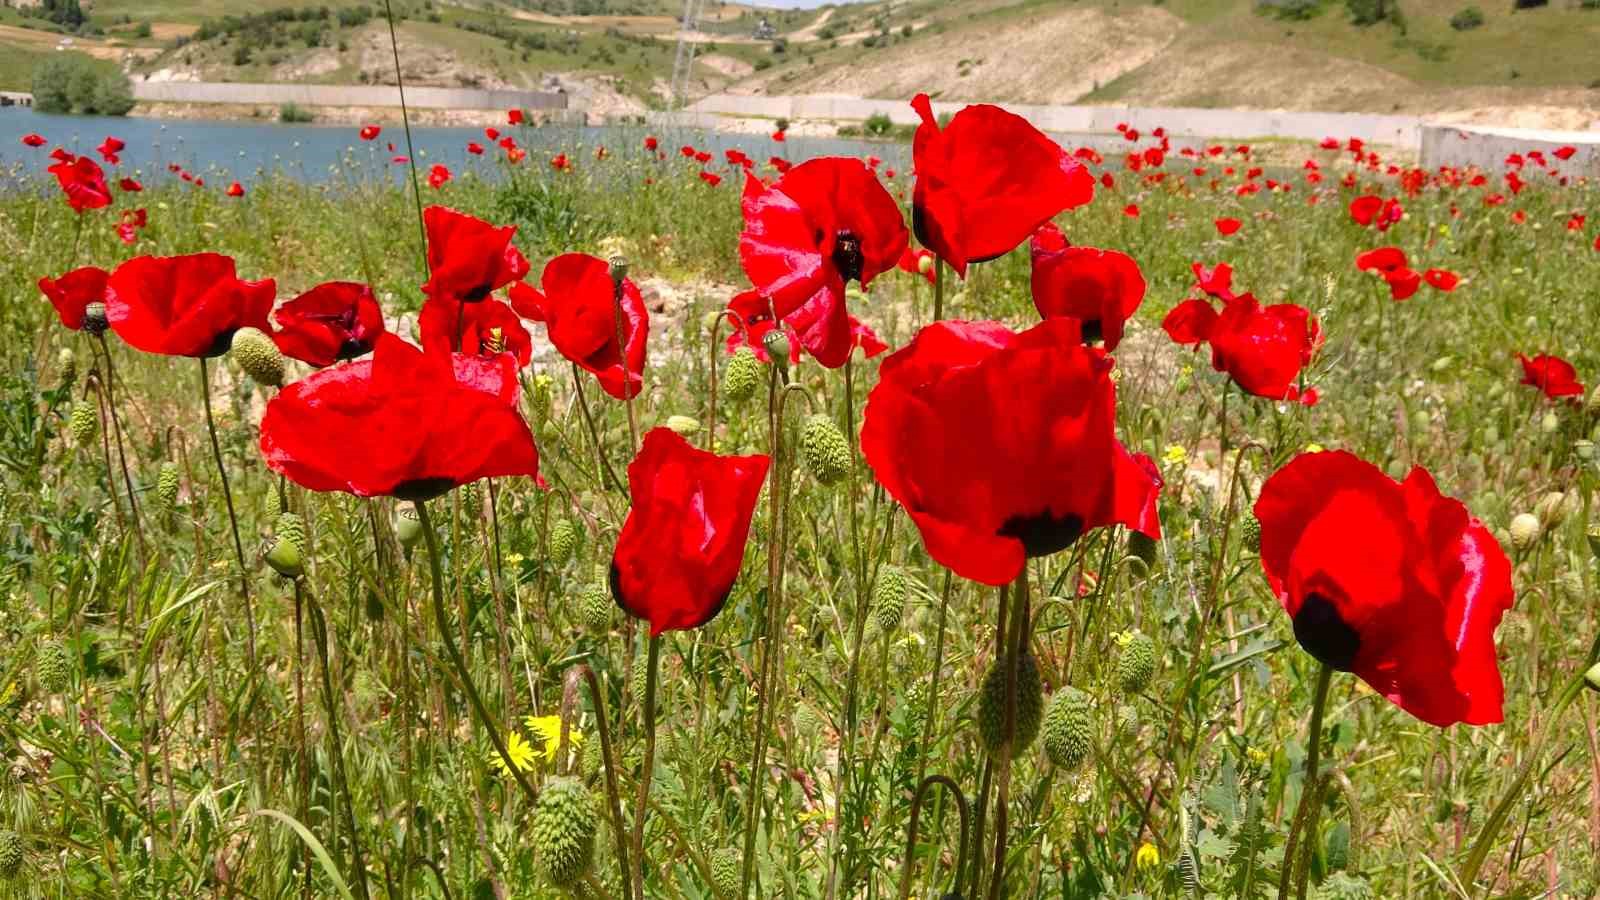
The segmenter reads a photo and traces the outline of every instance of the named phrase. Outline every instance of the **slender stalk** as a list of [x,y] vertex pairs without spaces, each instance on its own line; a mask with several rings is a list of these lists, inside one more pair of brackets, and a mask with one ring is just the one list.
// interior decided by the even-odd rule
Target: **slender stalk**
[[1022,658],[1028,646],[1029,597],[1027,569],[1025,564],[1016,581],[1015,602],[1009,651],[1003,659],[1007,667],[1004,724],[996,773],[996,796],[994,812],[995,830],[995,846],[992,877],[989,890],[989,900],[1000,900],[1004,890],[1006,854],[1009,828],[1009,790],[1012,759],[1015,747],[1018,697],[1018,681]]
[[[129,530],[116,487],[116,479],[111,460],[109,440],[107,434],[111,429],[100,427],[103,463],[105,468],[106,486],[115,514],[120,533],[124,541]],[[91,376],[87,381],[85,394],[89,393],[87,387],[93,387],[101,420],[107,419],[109,402],[101,385],[101,379]],[[119,618],[122,609],[119,605]]]
[[632,835],[632,853],[634,894],[637,900],[645,900],[643,869],[643,856],[644,822],[653,770],[656,742],[656,693],[658,685],[658,666],[661,639],[658,635],[651,635],[648,646],[647,671],[644,704],[644,734],[645,744],[641,775],[639,780]]
[[148,559],[148,548],[146,543],[134,488],[127,462],[120,420],[115,403],[114,385],[116,379],[112,357],[102,332],[97,337],[106,365],[106,376],[104,382],[108,415],[112,423],[112,428],[135,533],[139,544],[141,559]]
[[605,708],[604,695],[597,677],[589,666],[581,665],[578,670],[588,686],[596,720],[596,728],[601,745],[602,759],[617,859],[621,878],[620,889],[626,891],[631,872],[628,842],[623,838],[624,832],[615,753]]
[[[1284,900],[1288,897],[1291,880],[1298,881],[1297,893],[1303,899],[1309,870],[1308,866],[1296,864],[1297,837],[1307,842],[1306,854],[1314,852],[1318,814],[1320,807],[1319,775],[1320,745],[1326,701],[1333,669],[1324,663],[1320,665],[1313,703],[1300,801],[1295,823],[1286,841],[1282,870],[1280,876],[1278,898]],[[1304,828],[1300,827],[1304,818]]]
[[578,400],[581,413],[591,439],[605,483],[602,487],[615,487],[620,489],[623,483],[616,475],[606,455],[583,390],[581,371],[574,362],[572,368],[575,392]]
[[[352,866],[355,871],[358,893],[363,900],[369,897],[366,868],[354,812],[354,800],[345,771],[342,740],[339,725],[340,714],[331,685],[326,620],[314,598],[307,604],[320,661],[322,693],[328,717],[330,748],[335,774],[345,799],[344,806],[350,836],[352,855]],[[297,607],[303,596],[302,579],[294,579]]]
[[955,781],[947,776],[937,774],[920,778],[910,809],[906,849],[902,865],[902,874],[899,892],[899,900],[905,900],[909,897],[916,866],[915,854],[920,814],[927,793],[933,786],[942,786],[955,798],[960,818],[959,848],[954,869],[957,881],[951,892],[959,896],[961,875],[964,869],[967,853],[969,807],[965,796]]
[[232,498],[227,471],[224,462],[213,416],[208,365],[204,357],[200,357],[199,362],[203,404],[211,447],[219,474],[239,570],[241,596],[244,601],[247,626],[247,651],[251,672],[256,671],[256,628],[249,586],[249,576],[239,532],[238,521]]
[[933,292],[933,321],[936,322],[942,319],[943,311],[944,287],[944,278],[945,264],[941,257],[935,256],[935,262]]
[[946,631],[947,616],[952,590],[952,573],[946,568],[944,575],[936,636],[927,714],[925,718],[922,740],[919,750],[918,781],[922,781],[926,773],[929,750],[935,733]]
[[443,643],[468,698],[473,712],[488,735],[491,743],[530,802],[536,800],[538,793],[510,756],[500,730],[489,714],[473,682],[460,652],[451,634],[445,610],[442,575],[437,534],[425,501],[419,500],[414,502],[428,552],[435,619]]
[[[637,428],[633,403],[634,391],[628,366],[623,304],[625,285],[626,260],[616,256],[610,262],[613,284],[614,321],[616,328],[617,347],[623,378],[623,393],[630,438],[629,453],[630,459],[636,451],[638,443]],[[642,390],[642,372],[641,374],[640,390]]]
[[407,159],[412,183],[414,200],[418,216],[419,235],[421,239],[425,274],[431,274],[431,267],[428,262],[426,226],[424,221],[419,178],[417,171],[416,158],[409,121],[408,107],[405,100],[403,76],[398,50],[391,0],[384,0],[385,11],[391,39],[391,45],[395,67],[397,87],[407,148]]

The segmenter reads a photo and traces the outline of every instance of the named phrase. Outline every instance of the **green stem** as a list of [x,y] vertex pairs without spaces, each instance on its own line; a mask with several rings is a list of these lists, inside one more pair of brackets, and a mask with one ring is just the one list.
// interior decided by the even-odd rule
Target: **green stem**
[[1278,893],[1279,900],[1287,900],[1291,881],[1297,882],[1298,896],[1304,898],[1309,866],[1296,864],[1297,838],[1305,841],[1307,856],[1314,852],[1320,807],[1319,772],[1320,746],[1327,695],[1330,687],[1333,668],[1321,662],[1314,695],[1304,769],[1301,784],[1300,809],[1286,842]]
[[1028,647],[1029,603],[1027,569],[1025,564],[1017,579],[1009,650],[1002,660],[1006,666],[1006,694],[1003,719],[1004,725],[996,770],[996,796],[994,809],[995,843],[992,877],[989,888],[989,900],[1000,900],[1004,892],[1006,856],[1009,826],[1009,792],[1011,768],[1015,747],[1018,697],[1018,681],[1022,658]]
[[[345,801],[344,806],[350,836],[353,868],[356,874],[358,893],[365,900],[369,897],[366,868],[354,812],[354,800],[345,771],[338,710],[331,683],[326,622],[319,605],[314,598],[309,598],[308,607],[320,661],[323,699],[328,714],[330,747],[336,777]],[[302,601],[302,579],[294,579],[297,605]]]
[[238,521],[231,495],[231,491],[213,416],[208,367],[204,356],[199,359],[203,404],[213,456],[218,469],[240,575],[240,588],[245,607],[247,626],[247,650],[251,672],[256,670],[256,629],[249,587],[249,577],[239,532]]
[[944,290],[944,262],[941,257],[935,256],[935,275],[933,287],[933,321],[936,322],[942,319]]
[[599,462],[604,481],[610,482],[601,487],[613,486],[621,490],[623,482],[616,476],[606,455],[593,418],[589,409],[583,389],[581,371],[574,362],[572,366],[574,386],[581,413],[587,428]]
[[106,365],[105,391],[108,415],[112,423],[112,428],[135,532],[143,559],[148,559],[148,549],[143,532],[141,519],[133,485],[127,462],[120,420],[115,403],[114,385],[116,379],[111,355],[102,331],[97,337]]
[[656,744],[656,705],[655,698],[658,685],[658,666],[661,638],[657,635],[652,635],[648,642],[647,675],[644,702],[645,742],[642,773],[639,780],[632,836],[633,886],[636,900],[645,900],[643,869],[643,852],[644,822],[652,776]]
[[[425,277],[431,277],[431,266],[428,261],[426,227],[423,212],[416,158],[409,121],[408,108],[405,99],[403,78],[391,2],[385,0],[385,9],[396,73],[396,82],[402,114],[402,119],[407,148],[407,159],[410,172],[422,246]],[[459,336],[456,343],[459,348]]]
[[489,714],[471,678],[461,654],[455,643],[450,631],[445,610],[443,591],[443,580],[436,531],[425,501],[419,500],[414,502],[422,528],[429,559],[435,619],[442,641],[480,724],[488,734],[491,743],[530,802],[537,800],[538,793],[513,760],[507,749],[500,730]]

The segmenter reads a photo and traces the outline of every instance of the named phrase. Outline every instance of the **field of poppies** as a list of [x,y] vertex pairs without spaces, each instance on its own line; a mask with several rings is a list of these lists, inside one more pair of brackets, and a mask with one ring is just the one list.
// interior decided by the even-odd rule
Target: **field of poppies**
[[717,155],[665,134],[532,156],[519,112],[487,125],[467,171],[419,163],[397,128],[352,131],[348,162],[327,181],[123,167],[121,140],[79,149],[28,136],[32,162],[0,177],[0,466],[0,884],[15,897],[833,898],[1595,896],[1600,890],[1600,611],[1595,607],[1600,353],[1600,173],[1568,170],[1573,148],[1516,153],[1495,170],[1425,170],[1339,135],[1314,146],[1199,145],[1124,127],[1115,152],[1063,146],[1004,109],[976,104],[941,122],[918,96],[921,124],[899,170],[877,158],[791,158],[783,133]]

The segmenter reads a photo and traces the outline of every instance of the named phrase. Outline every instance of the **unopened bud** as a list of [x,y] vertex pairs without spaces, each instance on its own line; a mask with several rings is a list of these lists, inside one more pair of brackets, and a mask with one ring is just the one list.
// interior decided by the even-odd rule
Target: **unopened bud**
[[925,275],[931,273],[934,269],[936,264],[935,259],[931,254],[919,256],[917,267],[919,273]]
[[1539,517],[1529,513],[1521,513],[1514,517],[1510,524],[1510,536],[1513,547],[1520,552],[1525,552],[1537,542],[1541,535],[1541,527]]
[[61,385],[70,386],[75,382],[77,373],[76,358],[74,351],[69,347],[63,347],[57,355],[57,367],[61,377]]
[[776,366],[781,374],[787,377],[791,349],[789,340],[781,328],[774,328],[764,336],[763,343],[774,366]]
[[272,339],[259,329],[247,326],[236,331],[232,337],[229,355],[251,379],[262,385],[281,386],[283,382],[284,357]]
[[701,425],[695,418],[682,415],[674,415],[668,417],[665,423],[666,427],[675,432],[686,437],[691,436],[699,432]]
[[1585,683],[1593,690],[1600,691],[1600,663],[1597,663],[1588,669],[1585,674]]

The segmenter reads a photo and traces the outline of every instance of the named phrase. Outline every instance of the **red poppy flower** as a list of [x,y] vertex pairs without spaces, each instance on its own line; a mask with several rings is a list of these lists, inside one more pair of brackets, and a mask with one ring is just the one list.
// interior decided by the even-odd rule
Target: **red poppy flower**
[[1539,354],[1531,358],[1517,352],[1517,358],[1522,366],[1524,374],[1520,384],[1538,387],[1549,399],[1559,399],[1565,397],[1582,397],[1585,391],[1584,385],[1576,379],[1576,369],[1571,363],[1559,357],[1547,354]]
[[1596,252],[1600,252],[1600,234],[1597,234],[1595,243],[1594,244],[1594,249]]
[[1565,145],[1556,149],[1552,153],[1556,158],[1562,161],[1568,161],[1576,152],[1575,146]]
[[838,368],[848,359],[852,345],[845,296],[846,282],[856,279],[864,288],[879,274],[895,266],[910,240],[897,204],[869,169],[856,159],[820,158],[796,166],[769,188],[753,175],[747,175],[742,204],[745,227],[740,236],[740,256],[745,272],[758,292],[770,300],[777,317],[794,325],[806,350],[825,367]]
[[1460,281],[1460,277],[1451,271],[1434,268],[1430,268],[1423,273],[1423,279],[1434,289],[1444,292],[1452,292]]
[[560,171],[571,171],[572,165],[566,154],[562,152],[553,157],[550,163],[553,169]]
[[230,197],[243,197],[245,194],[245,190],[239,182],[235,181],[230,184],[226,191],[226,195]]
[[1222,300],[1228,300],[1234,296],[1231,287],[1232,267],[1226,263],[1220,263],[1209,269],[1196,262],[1191,264],[1191,268],[1196,278],[1196,288],[1207,295]]
[[1385,274],[1407,267],[1407,258],[1404,252],[1397,247],[1385,246],[1358,254],[1356,261],[1357,269],[1364,271],[1375,271]]
[[1570,231],[1581,231],[1585,227],[1586,219],[1585,215],[1578,213],[1572,213],[1566,223],[1566,229]]
[[998,257],[1017,247],[1041,225],[1062,211],[1091,201],[1095,182],[1088,170],[1025,119],[991,105],[973,105],[962,109],[942,131],[936,122],[928,96],[920,93],[911,103],[922,119],[914,137],[913,151],[916,179],[913,202],[914,228],[919,242],[950,263],[963,279],[968,264]]
[[36,133],[30,133],[21,138],[22,144],[31,148],[37,148],[44,145],[48,142],[43,136]]
[[509,355],[495,363],[427,354],[389,333],[379,337],[373,358],[322,370],[285,387],[268,404],[261,425],[260,448],[270,469],[313,491],[344,491],[360,496],[391,496],[408,500],[427,500],[480,478],[522,475],[538,477],[538,454],[527,424],[505,396],[505,387],[515,392],[516,378]]
[[896,265],[902,271],[925,278],[931,285],[935,280],[935,255],[929,250],[918,248],[914,248],[908,244],[906,248],[902,253]]
[[1191,299],[1179,304],[1164,318],[1163,327],[1174,341],[1181,344],[1210,343],[1213,366],[1216,371],[1225,372],[1246,392],[1267,398],[1315,405],[1320,397],[1315,389],[1301,391],[1296,383],[1302,369],[1309,363],[1323,341],[1320,323],[1303,307],[1293,304],[1279,304],[1263,307],[1248,293],[1226,299],[1219,315],[1207,300]]
[[477,302],[485,299],[494,291],[524,277],[530,269],[526,259],[511,243],[516,231],[516,226],[497,227],[474,217],[437,204],[424,211],[430,279],[420,287],[428,297],[458,302]]
[[637,455],[627,468],[632,506],[617,539],[610,570],[610,588],[618,605],[632,616],[649,621],[652,638],[667,630],[699,628],[717,615],[725,603],[740,572],[754,510],[770,464],[768,455],[721,456],[697,449],[674,431],[660,426],[647,433]]
[[705,183],[711,187],[715,187],[719,186],[722,180],[721,176],[711,172],[702,170],[697,176]]
[[1231,236],[1240,230],[1242,226],[1242,222],[1235,218],[1219,218],[1214,221],[1214,225],[1219,234],[1225,237]]
[[125,142],[109,135],[96,150],[108,165],[116,165],[120,163],[120,152],[126,148]]
[[928,554],[958,575],[992,585],[1006,584],[1019,576],[1027,559],[1063,550],[1089,529],[1117,523],[1158,538],[1157,496],[1162,482],[1149,458],[1129,453],[1115,437],[1115,386],[1111,378],[1112,361],[1098,349],[1083,347],[1077,322],[1052,318],[1018,334],[995,322],[935,322],[880,364],[880,381],[868,397],[861,434],[862,451],[881,485],[904,507],[920,531]]
[[512,109],[508,111],[507,118],[508,123],[513,126],[523,124],[525,120],[525,116],[523,110],[519,109]]
[[659,146],[659,140],[654,136],[646,136],[643,143],[645,149],[649,152],[656,152]]
[[1123,213],[1126,217],[1133,218],[1137,218],[1140,214],[1140,207],[1135,204],[1129,204],[1123,208]]
[[782,130],[775,130],[771,136],[773,141],[782,143],[786,141],[786,133]]
[[139,231],[148,225],[148,215],[145,208],[124,211],[116,228],[119,239],[130,245],[136,242]]
[[1349,212],[1353,220],[1364,227],[1375,226],[1381,231],[1385,231],[1393,224],[1403,217],[1403,207],[1393,198],[1386,200],[1373,195],[1362,195],[1351,202]]
[[517,314],[503,301],[491,298],[480,302],[463,304],[441,299],[431,299],[423,304],[418,323],[424,350],[431,353],[449,354],[459,338],[459,355],[493,358],[502,353],[509,353],[520,367],[529,364],[532,352],[531,339]]
[[1441,727],[1460,722],[1478,725],[1502,721],[1503,684],[1496,663],[1495,630],[1514,600],[1510,563],[1492,535],[1459,501],[1441,495],[1431,475],[1419,466],[1398,484],[1374,466],[1347,452],[1321,452],[1300,455],[1265,481],[1254,510],[1261,525],[1261,563],[1271,588],[1292,620],[1296,639],[1314,658],[1335,669],[1353,673],[1381,695],[1420,720]]
[[364,141],[370,141],[374,140],[380,135],[382,130],[380,126],[376,125],[366,125],[360,129],[359,134],[360,139]]
[[452,175],[449,169],[445,166],[441,164],[435,164],[431,167],[428,179],[428,183],[430,187],[436,190],[440,188],[451,180]]
[[70,154],[63,154],[57,163],[46,170],[55,176],[69,204],[75,212],[81,213],[86,210],[103,208],[111,204],[111,195],[100,166],[87,157],[75,157]]
[[373,351],[378,337],[386,331],[382,312],[370,287],[364,284],[349,282],[329,282],[317,286],[279,307],[273,315],[281,329],[273,335],[280,350],[287,355],[319,368],[328,366],[339,360],[357,358]]
[[391,159],[392,164],[399,165],[404,165],[409,163],[410,161],[409,157],[404,155],[394,155]]
[[145,352],[176,356],[213,357],[227,351],[235,330],[249,325],[269,332],[267,317],[275,296],[275,283],[270,279],[252,282],[238,279],[233,258],[211,252],[191,255],[167,257],[138,256],[125,262],[109,275],[106,290],[107,317],[112,328],[125,343]]
[[491,126],[484,129],[484,132],[486,139],[492,142],[499,140],[500,136],[500,132],[495,128]]
[[125,192],[141,192],[143,188],[140,182],[130,177],[122,177],[119,182],[119,188]]
[[485,148],[480,144],[476,142],[469,142],[466,146],[466,151],[473,155],[481,155],[485,152]]
[[1045,223],[1033,236],[1030,243],[1032,265],[1031,288],[1034,303],[1042,318],[1069,317],[1078,320],[1086,340],[1104,339],[1106,350],[1114,350],[1120,342],[1126,323],[1145,298],[1146,282],[1132,257],[1116,251],[1070,246],[1061,230],[1052,223]]
[[42,277],[37,282],[39,290],[47,297],[54,307],[63,326],[72,330],[82,330],[87,304],[105,301],[105,292],[108,274],[105,270],[96,267],[86,266],[68,272],[56,278]]
[[[765,337],[774,327],[771,304],[754,290],[736,295],[728,305],[728,317],[733,327],[726,340],[726,349],[731,353],[742,346],[749,346],[761,361],[767,362],[771,359],[765,347]],[[885,351],[887,346],[870,327],[852,315],[848,317],[852,349],[861,348],[864,358],[871,359]],[[807,315],[814,314],[806,309],[796,311],[783,325],[785,334],[789,340],[790,364],[797,364],[801,358],[802,345],[798,328],[809,326]]]
[[615,296],[608,262],[587,254],[569,253],[551,259],[542,272],[539,291],[520,282],[510,289],[513,309],[524,318],[545,323],[550,341],[563,356],[596,376],[605,392],[618,399],[636,396],[642,388],[642,372],[645,364],[649,322],[642,296],[631,279],[623,279],[622,314],[622,345],[619,349]]

